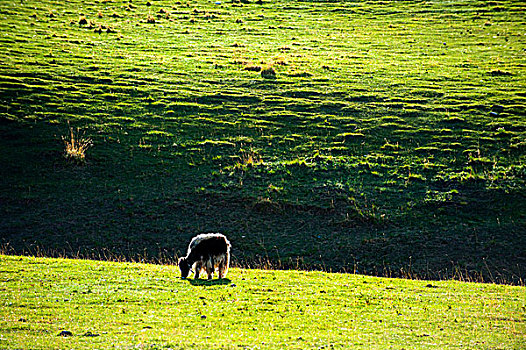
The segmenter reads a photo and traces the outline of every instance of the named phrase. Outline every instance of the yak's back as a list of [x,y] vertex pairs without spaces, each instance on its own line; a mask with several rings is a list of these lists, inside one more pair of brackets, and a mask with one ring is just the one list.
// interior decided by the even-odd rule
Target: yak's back
[[210,233],[206,234],[200,234],[192,239],[189,246],[188,250],[188,254],[192,253],[199,255],[216,255],[228,253],[231,245],[227,238],[223,235],[219,233]]

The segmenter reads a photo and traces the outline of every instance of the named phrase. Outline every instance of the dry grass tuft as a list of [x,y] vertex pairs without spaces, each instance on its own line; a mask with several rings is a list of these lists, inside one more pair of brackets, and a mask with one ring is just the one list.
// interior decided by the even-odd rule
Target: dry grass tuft
[[252,168],[261,164],[263,164],[263,160],[262,158],[257,151],[251,148],[252,149],[246,150],[242,150],[241,152],[240,161],[238,162],[234,165],[234,169],[247,170],[248,168]]
[[85,163],[86,153],[87,149],[92,146],[92,139],[84,137],[84,133],[80,133],[79,128],[77,128],[75,132],[68,122],[69,132],[69,137],[62,136],[62,139],[65,145],[65,158],[72,161],[76,163],[83,164]]
[[280,55],[281,56],[278,56],[273,59],[273,63],[277,65],[286,66],[288,65],[288,62],[285,57]]

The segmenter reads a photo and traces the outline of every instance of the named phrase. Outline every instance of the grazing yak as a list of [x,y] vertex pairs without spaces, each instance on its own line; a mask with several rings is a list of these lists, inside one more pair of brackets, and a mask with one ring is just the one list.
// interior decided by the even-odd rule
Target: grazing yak
[[194,278],[198,280],[201,270],[206,270],[209,279],[212,279],[215,269],[218,268],[218,276],[220,280],[225,277],[228,270],[230,259],[230,249],[231,245],[227,238],[223,235],[218,233],[210,233],[206,234],[199,234],[190,241],[186,257],[179,258],[179,266],[182,278],[187,278],[192,268],[195,272]]

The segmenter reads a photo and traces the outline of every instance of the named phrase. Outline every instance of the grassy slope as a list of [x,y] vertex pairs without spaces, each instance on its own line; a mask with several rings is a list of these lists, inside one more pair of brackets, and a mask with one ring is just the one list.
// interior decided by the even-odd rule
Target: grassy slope
[[[171,1],[132,2],[114,1],[0,1],[0,178],[0,239],[18,252],[39,249],[73,255],[98,256],[103,251],[125,256],[180,254],[195,231],[223,231],[233,240],[237,260],[246,263],[270,260],[275,264],[312,266],[382,274],[400,274],[402,270],[430,277],[451,276],[457,268],[473,276],[482,273],[486,280],[518,281],[525,278],[526,241],[525,158],[526,133],[524,4],[520,1],[392,2],[349,2],[265,1],[261,4],[232,2],[194,1],[176,4]],[[86,166],[78,167],[63,161],[61,136],[67,134],[67,120],[94,140]],[[245,66],[273,64],[278,79],[268,81]],[[85,16],[94,26],[79,25],[80,16]]]
[[[192,282],[179,279],[177,267],[169,266],[7,256],[0,256],[0,288],[2,295],[0,317],[0,347],[41,349],[54,348],[145,348],[202,348],[212,349],[259,348],[263,349],[346,348],[437,348],[520,349],[526,345],[526,295],[524,287],[452,282],[425,282],[317,272],[275,271],[232,269],[223,283]],[[70,331],[74,336],[62,337],[56,335],[65,330]],[[99,335],[90,338],[89,333]]]

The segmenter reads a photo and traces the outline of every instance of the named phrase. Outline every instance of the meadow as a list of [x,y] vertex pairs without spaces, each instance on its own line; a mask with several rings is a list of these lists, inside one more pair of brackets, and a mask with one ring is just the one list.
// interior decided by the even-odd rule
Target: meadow
[[[160,262],[169,262],[184,253],[191,237],[200,232],[222,232],[232,240],[235,266],[354,272],[374,275],[523,284],[526,276],[526,139],[525,6],[523,1],[226,1],[107,0],[77,1],[0,1],[0,243],[4,253]],[[92,140],[84,160],[65,159],[63,138],[69,138],[71,128],[79,137]]]
[[230,269],[227,279],[208,281],[181,280],[176,266],[24,257],[0,255],[0,347],[6,349],[350,349],[523,349],[526,344],[526,295],[524,287],[450,281],[429,282],[320,272]]

